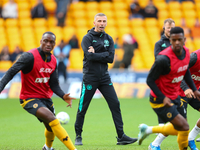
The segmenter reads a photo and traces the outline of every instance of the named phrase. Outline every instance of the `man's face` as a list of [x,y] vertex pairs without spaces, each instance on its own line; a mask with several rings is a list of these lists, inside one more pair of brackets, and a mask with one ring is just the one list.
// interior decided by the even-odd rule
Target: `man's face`
[[40,41],[40,46],[43,52],[48,53],[50,53],[53,49],[55,45],[55,36],[51,34],[47,34],[43,35],[41,40]]
[[94,21],[95,22],[93,22],[95,27],[94,31],[99,32],[103,32],[105,28],[107,25],[107,17],[105,16],[97,16]]
[[164,33],[167,38],[171,37],[170,36],[170,32],[171,28],[175,27],[175,23],[172,22],[171,24],[168,22],[166,22],[164,26]]
[[172,45],[172,49],[177,56],[182,54],[182,52],[183,46],[185,42],[185,38],[183,34],[184,33],[177,33],[175,34],[176,33],[170,35],[170,42]]

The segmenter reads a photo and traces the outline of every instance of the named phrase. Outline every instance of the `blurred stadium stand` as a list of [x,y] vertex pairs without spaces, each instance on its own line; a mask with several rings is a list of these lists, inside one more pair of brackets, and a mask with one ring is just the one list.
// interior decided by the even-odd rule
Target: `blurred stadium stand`
[[[42,34],[46,31],[51,31],[55,33],[57,37],[56,42],[57,44],[63,38],[67,43],[73,34],[76,34],[80,42],[89,29],[93,27],[93,20],[95,13],[102,12],[106,14],[108,18],[108,24],[105,31],[112,36],[114,40],[118,37],[120,42],[122,42],[122,36],[128,33],[133,35],[137,40],[139,44],[139,48],[135,52],[134,58],[132,60],[132,68],[137,71],[150,69],[150,68],[154,61],[154,43],[159,40],[162,30],[164,20],[169,17],[175,20],[176,26],[181,26],[181,19],[184,18],[187,27],[191,29],[195,26],[196,19],[200,19],[200,0],[195,0],[195,4],[189,1],[185,1],[181,3],[174,1],[167,3],[163,0],[152,0],[158,9],[158,19],[153,18],[143,19],[135,19],[129,20],[129,6],[132,0],[114,0],[111,2],[107,1],[97,2],[93,1],[87,2],[80,2],[72,3],[66,17],[66,26],[62,28],[57,26],[57,20],[55,17],[56,4],[54,0],[43,0],[46,9],[49,13],[48,19],[31,19],[31,8],[35,6],[37,0],[14,0],[18,5],[19,14],[18,19],[5,19],[0,18],[0,51],[6,45],[8,45],[11,53],[13,51],[15,46],[18,45],[25,51],[29,50],[40,45],[40,41]],[[69,69],[78,70],[82,70],[82,65],[83,53],[81,49],[72,49],[70,55],[70,64]],[[200,35],[198,36],[193,30],[192,36],[187,38],[186,46],[190,48],[191,52],[200,48]],[[7,70],[12,64],[10,63],[0,62],[0,70]],[[143,7],[147,6],[148,0],[139,0],[140,5]],[[116,54],[122,58],[123,53],[123,49],[116,49]],[[3,6],[9,0],[1,0]],[[110,69],[114,65],[109,65]]]

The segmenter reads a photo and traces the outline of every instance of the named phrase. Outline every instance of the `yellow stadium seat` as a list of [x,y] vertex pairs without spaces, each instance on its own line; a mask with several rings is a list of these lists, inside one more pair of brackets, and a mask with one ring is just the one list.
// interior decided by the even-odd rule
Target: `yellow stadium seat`
[[171,18],[175,21],[175,25],[178,26],[182,26],[182,18]]
[[70,69],[77,70],[81,70],[83,66],[83,53],[81,49],[73,49],[70,51],[70,55],[69,59],[70,63],[68,68]]
[[72,26],[66,26],[63,28],[64,40],[64,41],[68,42],[70,39],[75,33],[75,28]]
[[127,4],[121,1],[122,2],[115,2],[114,0],[113,5],[113,9],[117,11],[122,10],[127,10],[128,7]]
[[70,9],[74,10],[72,11],[77,10],[85,10],[85,2],[80,1],[76,3],[72,3],[70,6]]
[[158,8],[159,12],[161,10],[167,10],[168,8],[168,6],[166,2],[162,1],[159,1],[153,4]]
[[6,30],[7,36],[14,36],[15,34],[19,34],[19,28],[17,27],[7,27]]
[[188,49],[189,48],[190,53],[194,51],[195,51],[192,39],[190,38],[192,37],[187,37],[186,40],[185,45]]
[[73,14],[73,18],[75,19],[79,19],[82,18],[80,19],[86,18],[86,11],[84,10],[76,10],[78,11],[74,11]]
[[136,71],[138,71],[144,69],[144,62],[142,58],[139,50],[137,48],[134,52],[134,56],[131,63],[132,68]]
[[87,19],[87,26],[84,27],[88,27],[86,28],[90,29],[94,27],[93,21],[94,23],[94,18],[89,18],[91,19]]
[[57,6],[55,1],[49,1],[45,3],[44,2],[45,9],[50,13],[54,13],[57,7]]
[[[15,0],[16,3],[23,3],[29,1],[27,0]],[[7,0],[7,1],[8,1],[9,0]]]
[[18,18],[31,18],[31,14],[30,10],[20,10],[18,13]]
[[115,20],[116,22],[116,26],[119,27],[129,27],[130,26],[130,22],[128,18],[119,18]]
[[179,9],[180,11],[181,7],[181,4],[177,1],[169,1],[168,6],[169,10],[175,10]]
[[85,3],[85,7],[86,11],[91,10],[99,10],[99,3],[96,1],[88,1]]
[[117,31],[116,33],[117,29],[118,28],[114,27],[107,26],[105,30],[105,32],[109,34],[113,39],[114,40],[118,37],[119,37],[118,33]]
[[17,3],[18,9],[19,11],[24,10],[29,10],[29,12],[31,7],[30,4],[27,2],[29,1],[23,1],[25,2],[21,1],[20,1]]
[[143,9],[146,5],[147,6],[149,0],[139,0],[139,4]]
[[183,1],[182,3],[181,1],[181,6],[182,10],[194,10],[195,8],[195,4],[191,1]]
[[8,45],[7,37],[6,39],[5,36],[0,36],[0,42],[1,40],[0,45],[0,53],[1,51],[4,46]]
[[47,21],[48,27],[57,26],[57,18],[55,17],[48,17]]
[[18,19],[6,19],[5,22],[5,26],[8,27],[17,27],[18,25]]
[[86,27],[79,27],[81,28],[76,28],[75,33],[77,35],[78,41],[82,41],[83,36],[87,34],[87,31],[90,30]]
[[170,10],[169,13],[170,18],[182,18],[182,11],[180,10]]
[[74,25],[73,21],[75,20],[71,17],[67,17],[69,18],[65,19],[65,26],[73,26]]
[[129,18],[129,14],[127,10],[118,10],[114,12],[115,16],[116,19],[120,18],[124,18],[128,19]]
[[22,34],[22,40],[23,44],[30,43],[35,43],[35,38],[34,34]]
[[26,52],[32,49],[37,47],[38,45],[39,47],[39,40],[37,44],[33,41],[28,42],[24,43],[24,48],[22,49]]
[[23,18],[19,19],[19,25],[21,28],[24,27],[28,26],[29,27],[30,26],[31,28],[32,24],[32,19],[28,18]]
[[196,11],[194,10],[183,10],[183,14],[184,18],[196,18]]
[[6,71],[12,66],[12,62],[10,61],[0,61],[0,70],[2,71]]
[[87,10],[86,12],[86,16],[89,20],[90,19],[94,20],[95,15],[100,12],[97,10]]
[[38,27],[40,26],[34,28],[34,30],[36,32],[34,32],[37,37],[39,36],[38,40],[40,40],[44,32],[48,31],[46,27],[42,26]]
[[46,27],[47,25],[47,20],[44,18],[37,18],[33,19],[33,26],[36,27]]
[[146,35],[146,31],[144,27],[140,26],[141,27],[133,28],[132,27],[132,32],[131,33],[136,36],[145,36]]
[[118,33],[121,38],[124,34],[130,34],[131,32],[131,31],[130,27],[120,27],[122,28],[118,28]]
[[62,27],[57,26],[55,27],[51,27],[50,26],[49,31],[53,32],[56,36],[56,43],[60,43],[61,39],[62,41],[64,37],[63,36],[63,31]]
[[[73,21],[74,25],[74,27],[79,27],[81,25],[83,27],[87,27],[87,20],[85,19],[74,19],[74,23]],[[92,22],[91,21],[91,23],[92,23]]]
[[114,16],[114,12],[111,10],[102,10],[102,14],[103,13],[106,15],[108,20],[111,19],[112,19],[116,16]]
[[2,18],[0,18],[0,27],[3,27],[4,25],[4,19]]
[[6,29],[4,27],[0,26],[0,37],[2,34],[5,35],[5,31]]
[[194,26],[196,22],[196,18],[185,18],[185,22],[187,27],[190,28],[194,27]]
[[112,26],[116,26],[116,20],[114,19],[111,19],[107,20],[107,26],[112,27]]
[[193,40],[194,46],[196,50],[200,48],[200,38],[194,38]]
[[133,28],[136,27],[142,27],[144,24],[143,19],[139,18],[135,18],[135,19],[130,20],[130,24]]
[[108,10],[112,10],[113,9],[112,2],[108,1],[100,1],[99,6],[100,11]]
[[195,9],[198,10],[200,9],[200,1],[196,2],[195,3]]
[[32,8],[37,4],[37,0],[29,0],[30,4],[31,9]]
[[24,34],[29,34],[33,33],[34,34],[33,28],[30,26],[25,26],[27,27],[20,28],[21,33]]
[[160,29],[162,29],[164,24],[164,20],[167,18],[161,18],[163,17],[159,18],[158,19],[158,25]]
[[144,20],[144,24],[146,27],[149,26],[158,26],[158,23],[156,18],[145,18]]
[[164,18],[165,19],[169,17],[169,12],[166,10],[159,10],[158,13],[158,18]]
[[147,27],[145,28],[148,34],[151,35],[158,35],[159,36],[160,35],[160,31],[158,27],[154,26],[155,27]]
[[117,60],[121,61],[123,59],[124,51],[123,49],[115,49],[115,55],[117,56]]

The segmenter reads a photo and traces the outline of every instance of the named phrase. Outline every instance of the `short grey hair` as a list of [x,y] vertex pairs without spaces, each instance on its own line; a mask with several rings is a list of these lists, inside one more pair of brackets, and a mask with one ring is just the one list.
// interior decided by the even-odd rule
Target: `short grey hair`
[[94,18],[94,20],[95,20],[97,16],[107,16],[103,13],[97,13]]

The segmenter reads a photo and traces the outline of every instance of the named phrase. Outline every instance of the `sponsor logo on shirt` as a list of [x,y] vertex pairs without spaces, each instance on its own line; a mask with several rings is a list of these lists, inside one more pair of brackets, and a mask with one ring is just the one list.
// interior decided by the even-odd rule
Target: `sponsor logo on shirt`
[[177,83],[183,80],[184,76],[185,75],[180,75],[182,76],[176,77],[172,80],[172,83]]
[[50,73],[54,70],[50,68],[40,68],[40,72],[39,70],[40,74],[42,72],[46,73]]
[[188,66],[189,65],[187,65],[179,67],[177,72],[179,73],[180,72],[187,70]]
[[195,74],[192,74],[191,77],[193,80],[200,81],[200,76],[196,76]]
[[49,81],[50,77],[46,77],[42,78],[36,78],[35,83],[47,83]]

